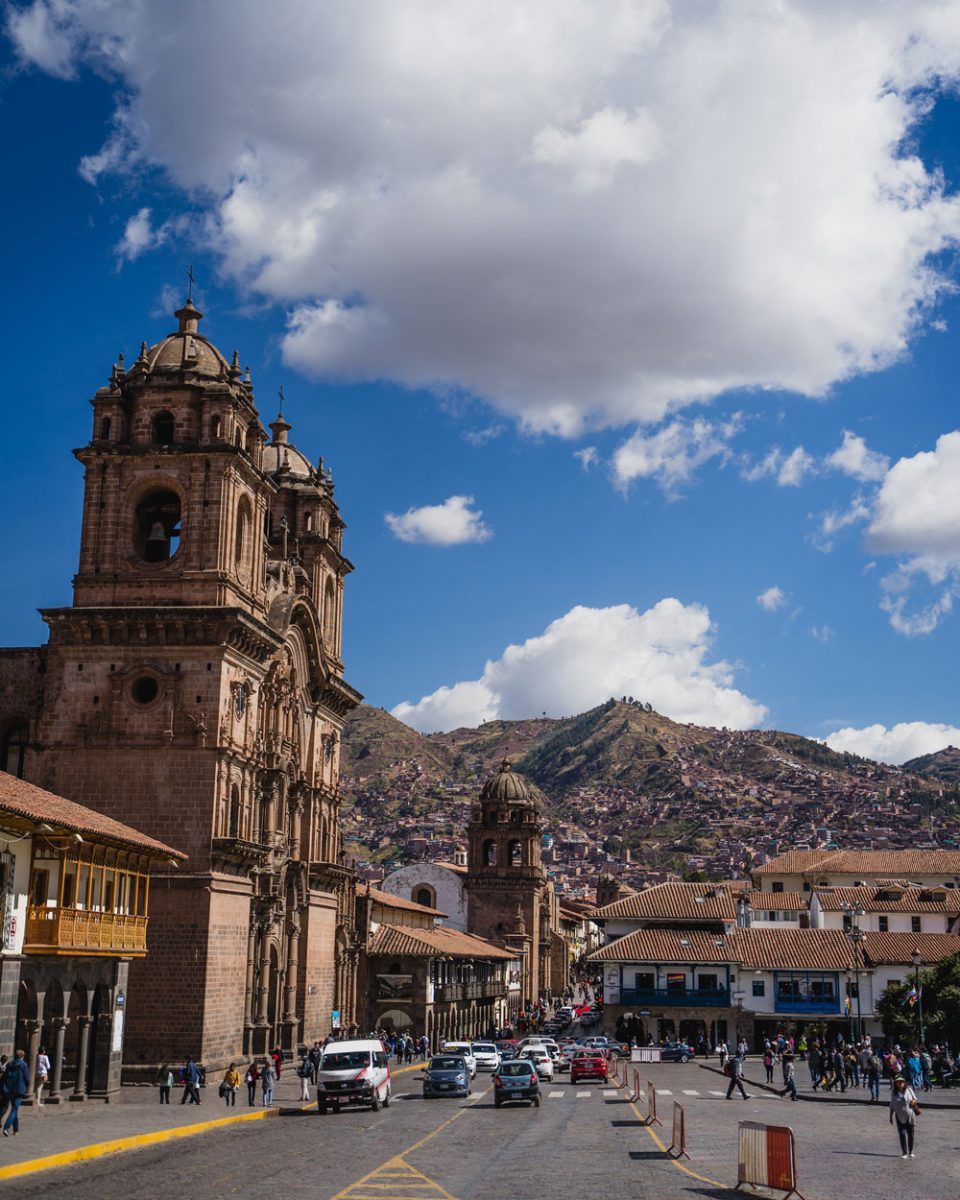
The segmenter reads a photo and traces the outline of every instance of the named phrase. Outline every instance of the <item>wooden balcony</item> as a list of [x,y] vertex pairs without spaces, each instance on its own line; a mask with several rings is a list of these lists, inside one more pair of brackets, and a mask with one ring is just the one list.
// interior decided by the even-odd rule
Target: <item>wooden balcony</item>
[[64,908],[29,905],[23,951],[27,954],[140,956],[146,954],[146,941],[147,917]]

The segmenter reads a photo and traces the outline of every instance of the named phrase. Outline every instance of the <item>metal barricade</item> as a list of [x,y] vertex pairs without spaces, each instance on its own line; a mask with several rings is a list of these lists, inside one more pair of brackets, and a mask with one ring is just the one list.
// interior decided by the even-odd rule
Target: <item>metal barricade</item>
[[648,1080],[647,1083],[647,1111],[646,1116],[643,1122],[646,1125],[663,1125],[657,1116],[656,1089],[654,1084]]
[[793,1131],[790,1127],[766,1125],[748,1121],[739,1123],[738,1162],[738,1189],[744,1184],[762,1187],[783,1192],[784,1198],[795,1195],[803,1200],[797,1188],[796,1151]]
[[673,1102],[673,1113],[671,1143],[667,1153],[676,1158],[689,1157],[686,1151],[685,1130],[685,1111],[683,1106],[677,1102]]

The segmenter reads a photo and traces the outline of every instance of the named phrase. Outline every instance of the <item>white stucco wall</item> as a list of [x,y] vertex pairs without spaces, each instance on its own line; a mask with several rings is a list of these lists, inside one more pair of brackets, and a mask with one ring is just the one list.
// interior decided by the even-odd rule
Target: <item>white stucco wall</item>
[[419,863],[400,868],[388,875],[379,886],[384,891],[401,898],[416,901],[419,888],[426,886],[432,888],[436,898],[435,907],[448,915],[442,922],[446,927],[467,932],[467,899],[462,875],[445,867],[430,863]]
[[12,878],[8,878],[3,908],[4,917],[2,930],[0,930],[0,952],[7,954],[18,954],[22,952],[26,920],[31,858],[32,838],[24,838],[18,833],[6,834],[0,828],[0,850],[7,849],[15,858]]

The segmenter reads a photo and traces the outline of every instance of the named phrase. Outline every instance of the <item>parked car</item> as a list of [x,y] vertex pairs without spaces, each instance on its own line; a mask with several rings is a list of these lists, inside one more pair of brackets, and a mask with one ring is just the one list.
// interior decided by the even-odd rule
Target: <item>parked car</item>
[[497,1109],[504,1103],[524,1100],[532,1102],[535,1107],[540,1107],[540,1087],[539,1078],[532,1062],[528,1059],[516,1059],[501,1064],[500,1070],[491,1077],[494,1085],[494,1104]]
[[477,1062],[472,1050],[472,1043],[466,1042],[449,1041],[444,1043],[440,1051],[445,1054],[458,1054],[463,1056],[466,1061],[469,1073],[471,1079],[475,1078],[477,1070]]
[[470,1077],[466,1061],[461,1054],[440,1054],[431,1058],[423,1073],[423,1098],[431,1098],[439,1096],[469,1096],[471,1091]]
[[526,1060],[532,1062],[539,1077],[552,1080],[554,1076],[554,1067],[553,1060],[546,1047],[533,1046],[522,1049],[519,1056],[521,1061]]
[[695,1049],[688,1044],[681,1042],[667,1042],[661,1046],[661,1061],[677,1061],[685,1063],[691,1060],[695,1055]]
[[605,1082],[608,1077],[607,1062],[601,1051],[591,1051],[578,1054],[572,1061],[570,1071],[570,1083],[574,1084],[586,1079],[593,1079]]
[[495,1071],[500,1064],[501,1057],[496,1045],[491,1042],[473,1042],[472,1051],[477,1064],[477,1070]]
[[500,1055],[501,1061],[504,1061],[516,1058],[518,1053],[518,1044],[516,1040],[512,1039],[506,1039],[504,1040],[497,1040],[495,1044]]

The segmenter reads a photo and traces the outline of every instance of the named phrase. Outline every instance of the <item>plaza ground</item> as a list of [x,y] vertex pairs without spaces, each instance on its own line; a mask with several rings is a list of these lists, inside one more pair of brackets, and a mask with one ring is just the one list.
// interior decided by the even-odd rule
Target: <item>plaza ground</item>
[[[159,1191],[185,1197],[259,1197],[270,1192],[295,1200],[393,1200],[414,1194],[434,1200],[518,1200],[597,1192],[649,1200],[727,1196],[736,1181],[737,1125],[742,1120],[791,1125],[797,1138],[799,1188],[807,1200],[861,1200],[864,1195],[953,1200],[960,1191],[960,1111],[928,1109],[919,1120],[916,1160],[903,1162],[884,1104],[878,1107],[790,1101],[756,1090],[749,1101],[724,1099],[726,1080],[694,1063],[640,1067],[642,1086],[654,1082],[667,1129],[645,1129],[623,1090],[597,1084],[572,1086],[564,1076],[544,1087],[542,1108],[508,1107],[496,1110],[484,1076],[469,1101],[422,1100],[418,1070],[397,1075],[394,1104],[377,1114],[359,1110],[323,1117],[298,1105],[293,1079],[287,1079],[279,1115],[210,1131],[191,1138],[113,1155],[0,1183],[0,1193],[35,1198],[55,1190],[62,1200],[100,1200],[105,1195],[123,1195],[126,1200],[153,1200]],[[56,1149],[57,1121],[71,1116],[27,1110],[21,1137],[0,1142],[0,1155],[38,1156]],[[685,1105],[689,1160],[676,1165],[664,1154],[673,1100]],[[158,1125],[147,1097],[77,1117],[91,1131],[130,1107]],[[170,1106],[169,1125],[178,1126],[187,1115],[209,1119],[226,1115],[214,1096],[198,1111]]]

